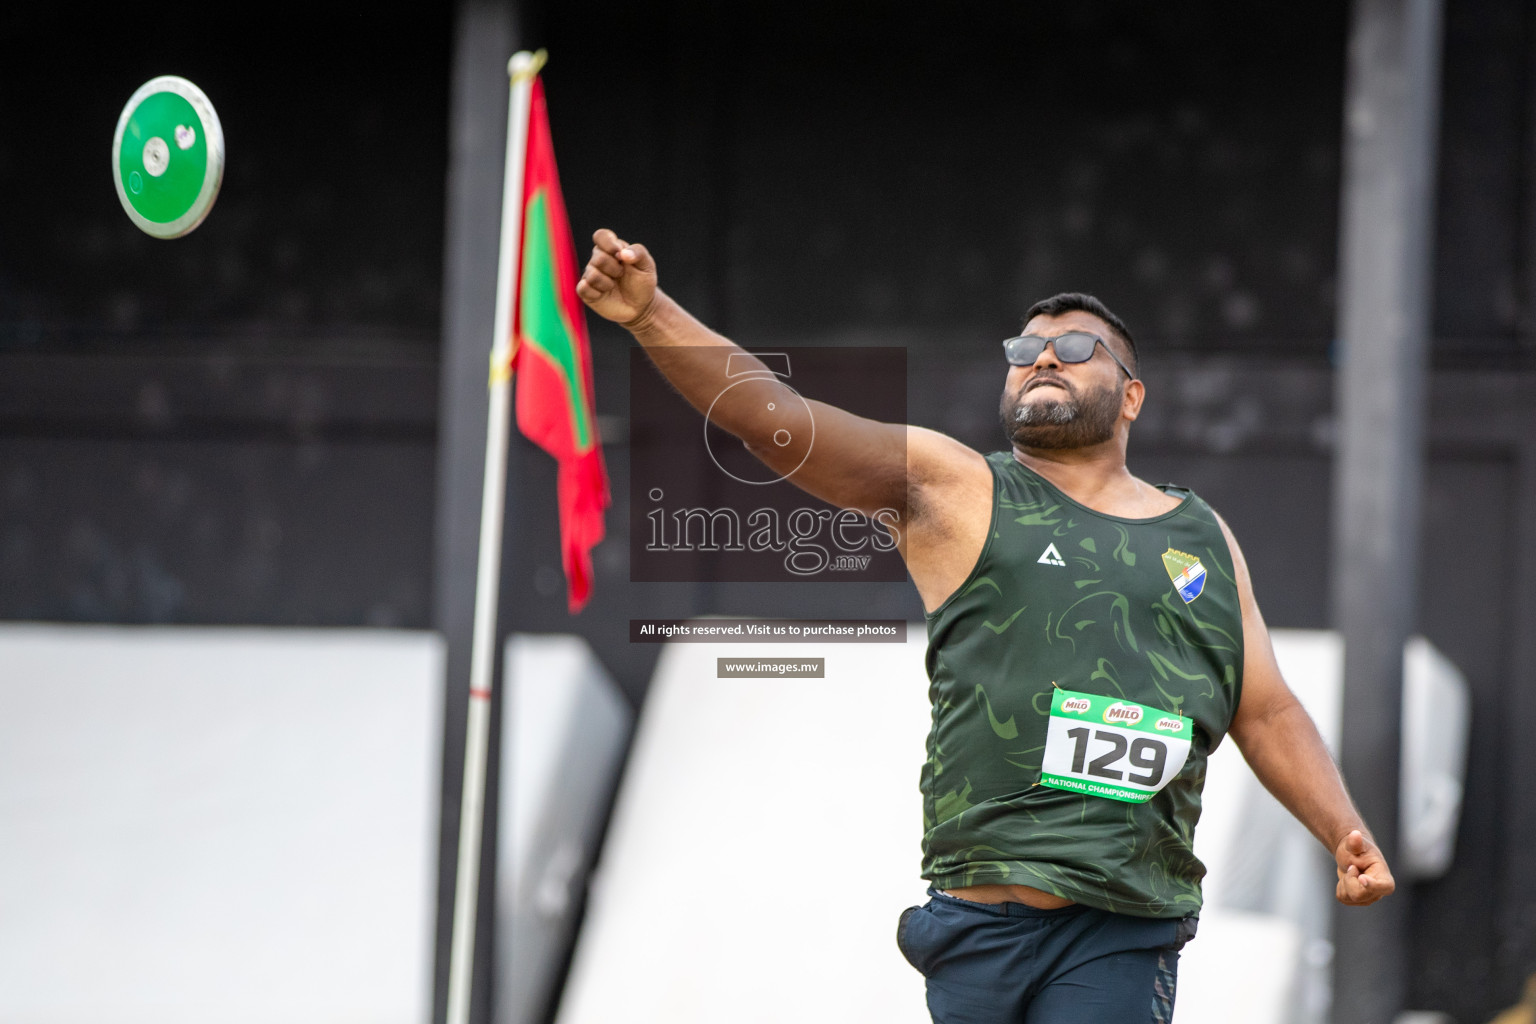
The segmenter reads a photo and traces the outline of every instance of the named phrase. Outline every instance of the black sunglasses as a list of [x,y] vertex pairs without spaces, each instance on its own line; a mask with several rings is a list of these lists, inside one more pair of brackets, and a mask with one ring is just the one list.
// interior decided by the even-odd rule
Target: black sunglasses
[[1135,376],[1124,363],[1099,336],[1084,332],[1069,332],[1053,338],[1047,338],[1035,335],[1024,335],[1007,339],[1003,343],[1006,359],[1010,365],[1025,366],[1033,364],[1049,344],[1053,346],[1057,358],[1064,363],[1083,363],[1092,358],[1096,346],[1103,345],[1104,349],[1122,370],[1134,381]]

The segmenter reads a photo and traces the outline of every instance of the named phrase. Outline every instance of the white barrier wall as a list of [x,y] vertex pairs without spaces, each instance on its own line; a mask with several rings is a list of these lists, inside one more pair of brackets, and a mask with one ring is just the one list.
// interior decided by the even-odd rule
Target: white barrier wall
[[[897,952],[894,939],[898,911],[925,898],[918,871],[922,812],[917,787],[928,717],[920,638],[905,644],[671,644],[664,650],[643,709],[558,1019],[561,1024],[778,1024],[789,1022],[927,1024],[922,979]],[[825,658],[824,679],[717,679],[716,658],[751,656]]]
[[[434,634],[379,631],[131,628],[0,625],[0,1021],[24,1024],[227,1022],[420,1022],[429,1020],[443,652]],[[893,944],[897,914],[925,897],[918,874],[921,813],[917,784],[928,720],[921,625],[910,626],[908,644],[673,644],[664,652],[642,717],[559,1019],[561,1023],[926,1022],[921,983]],[[1332,879],[1328,855],[1262,791],[1230,743],[1214,754],[1196,850],[1210,868],[1200,935],[1183,954],[1177,1024],[1312,1022],[1325,1012]],[[520,637],[512,646],[514,676],[536,685],[517,701],[528,737],[509,754],[512,835],[505,847],[509,908],[531,910],[549,953],[563,934],[581,845],[597,835],[591,812],[627,728],[626,712],[579,640]],[[1427,796],[1410,792],[1424,871],[1450,857],[1463,752],[1464,684],[1438,654],[1410,648],[1406,746]],[[1275,632],[1282,667],[1330,742],[1338,733],[1339,640],[1328,633]],[[825,679],[716,678],[721,657],[825,658]],[[534,964],[513,961],[497,977],[530,998],[500,1001],[503,1019],[517,1019],[538,1002]]]
[[429,1020],[441,730],[442,643],[432,634],[377,631],[144,628],[0,625],[0,1021],[30,1024],[129,1024],[319,1022],[419,1023]]

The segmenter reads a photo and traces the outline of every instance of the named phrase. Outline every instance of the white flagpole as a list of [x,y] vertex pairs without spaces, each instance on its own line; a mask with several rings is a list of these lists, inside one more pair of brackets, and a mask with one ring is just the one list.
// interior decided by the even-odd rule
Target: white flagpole
[[448,1024],[467,1024],[472,976],[494,659],[498,656],[496,631],[510,410],[510,364],[514,293],[519,271],[526,144],[532,83],[544,61],[544,54],[519,51],[507,64],[511,81],[495,315],[490,360],[489,405],[464,766],[446,1020]]

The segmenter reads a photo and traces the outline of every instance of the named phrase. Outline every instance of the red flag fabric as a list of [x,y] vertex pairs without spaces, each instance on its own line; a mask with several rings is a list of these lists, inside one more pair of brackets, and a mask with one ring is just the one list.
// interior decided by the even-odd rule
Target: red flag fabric
[[568,607],[573,614],[585,605],[592,591],[591,549],[604,538],[604,511],[610,503],[608,481],[595,420],[590,350],[581,301],[574,290],[579,276],[572,236],[557,176],[542,80],[532,81],[525,164],[520,275],[514,312],[512,370],[516,377],[517,423],[523,434],[553,456],[559,464],[558,493],[563,563],[568,586]]

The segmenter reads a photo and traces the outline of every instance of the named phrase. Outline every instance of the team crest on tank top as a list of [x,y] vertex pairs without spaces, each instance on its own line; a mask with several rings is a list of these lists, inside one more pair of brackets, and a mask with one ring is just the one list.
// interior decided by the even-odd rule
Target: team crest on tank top
[[1185,604],[1190,604],[1203,592],[1207,574],[1198,557],[1170,548],[1162,554],[1162,562],[1179,595]]

